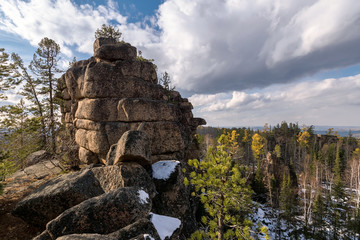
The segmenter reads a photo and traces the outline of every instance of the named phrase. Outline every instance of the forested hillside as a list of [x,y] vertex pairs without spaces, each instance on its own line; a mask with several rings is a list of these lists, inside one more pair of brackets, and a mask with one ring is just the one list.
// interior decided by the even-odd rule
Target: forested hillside
[[[301,239],[358,239],[360,231],[360,214],[359,210],[360,194],[360,140],[351,136],[341,137],[331,129],[324,135],[315,134],[312,127],[300,127],[296,124],[283,122],[274,127],[270,127],[266,124],[262,130],[254,130],[247,128],[227,128],[198,127],[198,140],[202,147],[205,160],[210,152],[205,150],[222,144],[220,139],[227,135],[233,135],[232,143],[236,145],[229,161],[245,168],[247,172],[242,175],[253,190],[252,198],[254,202],[253,212],[248,215],[253,222],[267,226],[271,237],[278,239],[288,238]],[[225,175],[233,170],[229,170]]]

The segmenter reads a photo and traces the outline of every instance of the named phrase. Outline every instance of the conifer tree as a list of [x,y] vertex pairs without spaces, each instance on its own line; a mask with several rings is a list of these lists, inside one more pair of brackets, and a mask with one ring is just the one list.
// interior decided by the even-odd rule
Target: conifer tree
[[340,233],[339,234],[339,230],[343,228],[347,219],[346,218],[346,209],[347,207],[345,201],[345,197],[346,197],[344,184],[342,180],[341,171],[340,145],[338,142],[336,149],[336,155],[334,169],[333,168],[334,176],[334,185],[332,195],[333,193],[333,198],[330,204],[331,208],[330,213],[330,220],[332,224],[333,228],[333,238],[338,238]]
[[45,118],[45,110],[40,98],[41,96],[41,90],[42,82],[40,78],[35,79],[24,65],[23,61],[18,54],[12,53],[12,59],[16,68],[15,70],[19,79],[18,82],[23,84],[19,93],[19,94],[25,96],[26,99],[30,101],[29,111],[31,112],[34,117],[38,118],[38,120],[41,124],[41,138],[42,148],[46,147],[47,140],[47,136]]
[[253,152],[254,158],[256,161],[256,168],[254,180],[252,185],[255,192],[259,198],[259,200],[263,200],[265,199],[266,187],[265,189],[263,170],[261,164],[261,158],[262,158],[264,154],[265,140],[260,134],[256,133],[255,133],[252,138],[252,143],[251,148]]
[[326,223],[325,220],[325,215],[326,211],[325,207],[326,207],[324,202],[323,199],[322,193],[320,187],[319,189],[315,199],[313,206],[312,222],[313,230],[313,234],[315,239],[322,239],[326,238],[326,232],[324,232],[324,228]]
[[38,77],[38,81],[41,83],[41,87],[40,94],[44,95],[44,99],[41,101],[44,107],[47,114],[45,116],[48,120],[49,131],[50,139],[50,148],[51,152],[55,153],[56,147],[56,140],[55,142],[56,134],[55,130],[57,122],[56,119],[56,110],[59,108],[54,97],[56,89],[56,85],[57,81],[56,74],[62,72],[58,67],[59,56],[60,52],[60,46],[53,40],[45,37],[40,41],[39,46],[35,53],[31,62],[30,67],[31,71]]
[[0,48],[0,99],[7,99],[7,97],[4,93],[9,90],[14,88],[16,86],[17,82],[13,75],[14,66],[9,60],[9,56],[10,55],[5,52],[4,48]]
[[29,117],[29,114],[26,106],[25,105],[24,100],[21,99],[19,103],[15,105],[2,106],[0,109],[0,113],[1,119],[0,124],[0,128],[6,129],[2,138],[0,142],[0,147],[5,153],[6,157],[3,157],[3,162],[7,162],[11,165],[18,167],[24,167],[24,163],[23,161],[27,155],[39,149],[39,136],[38,136],[40,125],[39,121],[37,119]]
[[285,220],[286,220],[289,225],[293,223],[296,212],[296,199],[293,191],[291,182],[290,175],[286,175],[284,172],[283,177],[279,199],[280,211],[281,209],[280,217]]
[[[192,235],[192,239],[251,239],[250,234],[250,230],[251,222],[246,218],[251,211],[252,204],[251,197],[252,191],[247,184],[246,167],[234,163],[232,156],[237,149],[234,149],[236,138],[234,132],[221,135],[219,139],[217,147],[210,147],[204,159],[200,161],[196,159],[189,160],[188,164],[196,170],[190,173],[190,183],[194,185],[195,189],[194,195],[198,196],[206,209],[207,215],[202,217],[203,224],[207,227],[206,230],[199,230]],[[184,183],[188,183],[187,178]]]
[[101,28],[96,30],[95,34],[95,38],[99,38],[103,37],[104,38],[109,38],[113,39],[117,42],[120,42],[120,37],[121,39],[122,34],[118,29],[111,25],[109,25],[103,24]]

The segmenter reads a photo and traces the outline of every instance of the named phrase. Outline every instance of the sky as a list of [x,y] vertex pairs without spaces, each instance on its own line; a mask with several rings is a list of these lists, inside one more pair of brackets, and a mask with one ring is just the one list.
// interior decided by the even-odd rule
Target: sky
[[[30,61],[39,41],[44,37],[48,37],[60,44],[62,53],[62,65],[66,67],[73,56],[79,60],[91,57],[95,30],[103,24],[112,24],[122,32],[124,40],[141,50],[144,57],[154,59],[157,66],[159,77],[164,71],[168,72],[177,90],[191,101],[194,107],[194,116],[205,118],[209,126],[230,127],[275,125],[283,121],[309,125],[346,126],[360,126],[360,0],[354,0],[160,0],[111,0],[107,1],[63,0],[0,0],[0,47],[5,48],[6,52],[16,52],[26,61]],[[8,102],[19,100],[17,95],[10,95]]]

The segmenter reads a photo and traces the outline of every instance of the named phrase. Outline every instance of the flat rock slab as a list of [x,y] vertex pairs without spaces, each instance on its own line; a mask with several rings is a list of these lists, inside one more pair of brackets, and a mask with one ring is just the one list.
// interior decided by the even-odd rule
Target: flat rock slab
[[84,170],[86,171],[72,173],[60,176],[44,184],[17,204],[12,213],[13,215],[21,218],[29,224],[40,227],[44,227],[46,223],[54,218],[67,209],[80,203],[85,200],[104,193],[98,181],[90,170]]
[[[133,239],[143,239],[160,240],[158,233],[151,221],[146,218],[143,218],[115,232],[106,235],[96,234],[73,234],[60,237],[55,240],[115,240],[122,239],[126,240]],[[140,238],[144,236],[146,238]]]
[[12,175],[7,177],[3,183],[4,185],[3,195],[1,195],[1,198],[12,198],[16,195],[19,195],[20,192],[27,190],[33,190],[40,186],[48,180],[53,176],[58,174],[62,172],[63,170],[59,161],[57,160],[47,160],[49,161],[44,161],[31,166],[24,169],[19,170]]
[[151,209],[151,201],[147,193],[139,188],[130,187],[128,188],[121,188],[87,200],[65,211],[55,219],[51,221],[47,224],[46,228],[52,238],[55,239],[61,236],[77,233],[89,233],[108,234],[124,227],[138,220],[147,216]]

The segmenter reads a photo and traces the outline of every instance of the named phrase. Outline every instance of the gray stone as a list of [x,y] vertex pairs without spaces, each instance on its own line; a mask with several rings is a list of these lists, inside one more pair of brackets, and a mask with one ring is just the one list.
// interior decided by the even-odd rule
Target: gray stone
[[134,162],[124,162],[120,165],[116,165],[101,167],[92,168],[91,170],[99,182],[103,190],[106,192],[112,191],[122,187],[136,187],[143,188],[147,192],[151,199],[156,195],[156,191],[155,186],[150,176],[142,166]]
[[141,235],[143,236],[144,234],[151,235],[152,238],[156,240],[160,240],[160,238],[157,232],[157,231],[151,221],[146,218],[142,218],[134,223],[125,227],[120,230],[110,234],[108,236],[114,237],[116,239],[130,239],[135,237],[135,238]]
[[94,40],[93,48],[94,52],[96,52],[98,48],[99,48],[104,45],[112,44],[116,44],[117,43],[115,39],[111,38],[99,37],[101,38],[96,38],[95,42]]
[[77,110],[74,116],[78,119],[85,119],[97,122],[102,122],[106,121],[111,122],[115,122],[119,121],[124,122],[138,122],[147,121],[151,122],[156,121],[176,121],[178,118],[178,114],[173,104],[170,104],[164,101],[144,99],[142,98],[125,98],[121,99],[107,98],[100,98],[98,99],[84,99],[79,101]]
[[149,168],[151,164],[150,158],[151,158],[150,146],[149,139],[146,133],[139,131],[127,131],[121,137],[117,144],[114,162],[114,165],[118,164],[121,162],[136,162],[144,167]]
[[26,157],[26,166],[30,166],[39,163],[41,161],[43,161],[49,157],[51,155],[44,150],[40,150],[35,152],[34,152],[30,154]]
[[149,214],[151,207],[151,202],[146,193],[138,188],[130,187],[132,188],[121,188],[87,200],[65,211],[55,219],[49,222],[46,227],[47,230],[53,239],[65,235],[76,233],[89,233],[108,234],[124,227],[140,219],[145,217]]
[[136,48],[126,43],[118,43],[114,44],[104,44],[95,49],[94,50],[94,58],[99,59],[107,61],[111,61],[111,62],[119,60],[130,60],[134,61],[135,60],[137,55],[137,51]]
[[48,232],[46,230],[44,231],[39,235],[32,239],[33,240],[52,240],[52,239]]
[[60,176],[44,184],[17,204],[12,213],[13,215],[21,218],[26,222],[33,226],[44,227],[47,222],[54,218],[67,209],[78,204],[87,199],[103,194],[104,192],[94,174],[89,170],[84,170],[86,171],[72,173]]
[[[141,72],[132,76],[124,76],[121,69],[126,68],[123,62],[116,63],[115,65],[104,62],[100,62],[88,65],[84,74],[84,82],[80,90],[82,98],[119,98],[119,96],[126,98],[147,98],[157,100],[161,100],[166,93],[165,89],[159,85],[151,83],[158,80],[154,79],[149,79],[149,81],[138,76]],[[135,69],[142,69],[142,66],[149,65],[143,62],[128,62],[130,66],[134,64],[139,67]],[[154,69],[154,73],[156,73]]]
[[87,164],[95,164],[99,162],[97,155],[90,151],[85,148],[81,147],[79,149],[79,158],[82,163]]
[[107,136],[105,132],[101,131],[93,131],[81,129],[78,129],[75,134],[75,140],[78,145],[94,153],[98,154],[99,158],[101,158],[105,159],[107,153],[110,146],[108,142]]
[[68,235],[56,238],[56,240],[118,240],[117,238],[113,238],[106,235],[96,234],[71,234],[69,235]]

